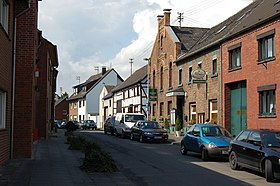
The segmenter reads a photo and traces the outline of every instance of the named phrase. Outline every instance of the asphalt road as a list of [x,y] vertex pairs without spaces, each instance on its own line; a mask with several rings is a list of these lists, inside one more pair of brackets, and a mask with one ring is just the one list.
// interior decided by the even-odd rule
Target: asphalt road
[[103,134],[103,131],[81,131],[81,134],[98,143],[107,151],[110,152],[113,158],[124,175],[137,185],[152,185],[154,186],[158,185],[162,186],[166,185],[170,186],[191,185],[219,185],[223,186],[244,185],[280,185],[280,182],[274,183],[267,183],[262,174],[248,170],[236,171],[231,170],[226,159],[213,159],[207,162],[203,162],[200,158],[200,155],[195,153],[188,153],[188,155],[184,156],[180,154],[180,148],[178,145],[155,143],[141,143],[127,139],[118,138],[113,136]]

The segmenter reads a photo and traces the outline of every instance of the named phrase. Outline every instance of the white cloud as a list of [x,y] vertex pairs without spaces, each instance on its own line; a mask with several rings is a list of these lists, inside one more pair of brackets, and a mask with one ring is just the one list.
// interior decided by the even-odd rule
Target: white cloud
[[128,77],[130,73],[129,57],[134,59],[133,72],[147,63],[142,59],[149,56],[157,31],[157,15],[163,14],[163,9],[168,8],[172,8],[171,21],[172,25],[176,24],[177,12],[184,12],[184,18],[183,26],[195,26],[206,27],[213,26],[229,17],[253,1],[251,0],[198,0],[194,1],[190,0],[120,0],[88,0],[79,1],[73,0],[65,0],[61,1],[53,0],[39,2],[39,27],[43,32],[43,36],[58,46],[59,56],[59,72],[57,85],[69,93],[72,94],[72,87],[78,83],[75,76],[81,76],[81,83],[97,72],[94,66],[99,66],[101,71],[101,66],[113,67],[124,79]]

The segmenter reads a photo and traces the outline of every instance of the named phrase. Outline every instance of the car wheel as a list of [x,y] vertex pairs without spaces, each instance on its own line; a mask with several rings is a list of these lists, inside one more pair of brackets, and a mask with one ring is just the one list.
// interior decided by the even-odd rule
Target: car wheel
[[142,144],[144,142],[143,135],[141,133],[139,140]]
[[209,158],[207,149],[204,147],[203,146],[201,153],[201,158],[203,161],[207,161]]
[[187,151],[185,146],[182,142],[181,147],[181,149],[180,150],[182,155],[186,155],[187,153]]
[[265,177],[267,182],[272,182],[274,180],[273,169],[272,162],[270,160],[266,159],[265,162]]
[[121,136],[124,140],[125,136],[124,131],[123,130]]
[[110,132],[113,137],[114,133],[114,130],[111,126],[110,131]]
[[235,170],[239,170],[240,168],[238,164],[238,160],[235,152],[233,151],[232,151],[229,156],[229,162],[231,169]]
[[104,129],[104,133],[107,134],[107,132],[105,128]]
[[134,136],[133,133],[131,133],[130,138],[132,140],[134,140]]

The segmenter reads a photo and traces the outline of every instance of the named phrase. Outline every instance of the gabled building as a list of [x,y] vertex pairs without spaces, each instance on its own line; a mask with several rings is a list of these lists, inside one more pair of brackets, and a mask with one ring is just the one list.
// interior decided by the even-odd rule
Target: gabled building
[[35,73],[35,78],[37,78],[37,84],[35,88],[36,92],[36,124],[35,126],[38,131],[38,137],[43,139],[47,138],[51,130],[53,130],[54,118],[54,105],[55,101],[56,83],[57,76],[58,72],[56,68],[58,67],[58,63],[57,46],[53,44],[42,36],[42,32],[40,30],[38,33],[39,37],[38,46],[38,57],[36,66],[37,66]]
[[69,110],[69,104],[67,100],[67,97],[61,97],[57,99],[54,106],[55,106],[55,112],[54,119],[57,120],[66,120],[64,121],[68,120]]
[[147,110],[146,108],[148,88],[147,67],[149,65],[146,65],[136,71],[123,82],[112,90],[113,98],[113,114],[120,113],[142,113],[146,115],[147,117]]
[[74,120],[78,121],[90,119],[94,120],[97,124],[97,128],[101,128],[101,125],[99,119],[99,109],[100,101],[99,97],[104,85],[116,85],[122,82],[123,80],[114,69],[107,70],[104,66],[102,69],[102,73],[97,74],[90,77],[88,80],[81,84],[74,86],[74,93],[68,98],[69,104],[69,120]]
[[213,123],[222,125],[222,101],[221,97],[222,95],[221,91],[222,91],[221,85],[222,81],[221,67],[222,55],[221,43],[231,32],[234,29],[243,21],[244,15],[254,9],[255,5],[251,4],[219,24],[211,28],[203,35],[201,37],[193,47],[184,54],[178,57],[176,61],[178,68],[178,85],[184,89],[186,93],[183,106],[186,123],[190,124],[197,123],[204,123],[208,118]]
[[170,9],[164,9],[164,16],[158,16],[158,32],[154,44],[149,62],[150,91],[153,95],[153,101],[150,101],[151,114],[152,118],[157,120],[163,122],[164,118],[168,118],[172,109],[175,108],[177,116],[183,121],[185,116],[184,109],[184,103],[186,98],[187,92],[184,90],[183,85],[186,79],[183,79],[183,74],[182,67],[177,68],[176,62],[177,58],[191,49],[199,40],[209,29],[205,28],[179,27],[170,25]]
[[1,11],[0,20],[0,62],[1,66],[0,71],[0,165],[7,161],[11,157],[12,153],[12,140],[11,136],[13,126],[11,124],[12,120],[11,115],[13,99],[13,91],[12,87],[13,81],[13,42],[14,24],[13,20],[14,8],[14,1],[10,0],[9,1],[5,0],[0,0],[0,13]]
[[104,85],[104,86],[100,94],[100,107],[99,111],[100,115],[100,124],[101,128],[104,128],[104,125],[106,118],[113,115],[113,98],[112,89],[116,86],[112,85]]
[[278,87],[280,84],[280,65],[279,61],[280,53],[280,2],[277,0],[256,0],[250,5],[252,8],[241,16],[243,19],[241,23],[231,31],[228,37],[222,42],[222,63],[223,113],[224,117],[223,124],[233,134],[237,134],[242,130],[247,128],[254,129],[269,128],[276,129],[280,129],[279,122],[280,122],[278,108],[280,108],[280,92]]

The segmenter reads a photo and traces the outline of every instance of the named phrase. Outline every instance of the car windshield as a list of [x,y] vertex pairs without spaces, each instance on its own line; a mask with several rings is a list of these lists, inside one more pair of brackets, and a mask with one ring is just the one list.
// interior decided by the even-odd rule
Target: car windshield
[[131,115],[127,114],[129,115],[125,115],[125,121],[128,122],[135,122],[141,120],[145,120],[145,119],[144,115]]
[[156,122],[145,122],[143,123],[141,128],[146,129],[160,129],[161,128],[159,124]]
[[231,137],[230,133],[225,129],[221,127],[215,126],[205,126],[203,127],[202,128],[202,132],[203,136],[215,136],[213,137],[218,136],[222,136]]
[[266,133],[262,133],[261,137],[263,142],[263,145],[266,147],[280,147],[280,133],[278,132],[268,132]]
[[92,124],[96,123],[92,120],[87,120],[86,123]]

